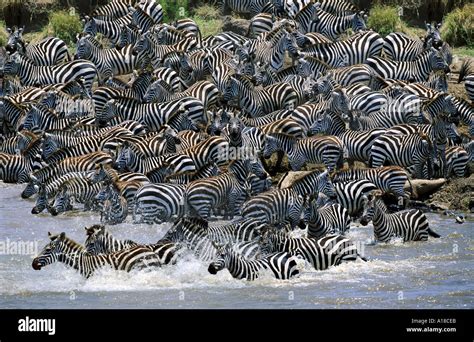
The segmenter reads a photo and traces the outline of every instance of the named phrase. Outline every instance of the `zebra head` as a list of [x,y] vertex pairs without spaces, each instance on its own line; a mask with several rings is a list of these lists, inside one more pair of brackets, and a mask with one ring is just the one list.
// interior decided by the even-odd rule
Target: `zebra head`
[[189,118],[188,114],[188,110],[183,112],[178,112],[176,113],[168,120],[167,125],[169,125],[173,130],[178,131],[188,130],[197,131],[199,130],[195,122]]
[[102,110],[96,113],[96,124],[100,127],[107,125],[107,123],[115,118],[119,115],[116,104],[115,99],[109,99],[105,104]]
[[209,264],[208,271],[209,273],[214,275],[228,266],[231,261],[231,257],[234,253],[230,244],[229,243],[224,245],[219,245],[213,242],[214,243],[212,243],[216,250],[216,259]]
[[457,144],[461,144],[462,142],[462,138],[461,134],[459,134],[457,127],[455,123],[451,123],[447,125],[446,126],[446,134],[447,138],[451,140],[452,143]]
[[41,270],[42,267],[52,264],[58,260],[59,255],[69,252],[70,248],[64,243],[66,236],[64,232],[54,235],[48,232],[48,236],[51,241],[45,246],[40,254],[33,260],[32,265],[33,269],[37,270]]
[[254,196],[258,194],[266,191],[270,189],[272,185],[272,178],[269,176],[263,179],[260,178],[262,177],[258,177],[254,174],[252,174],[247,177],[246,182],[246,191],[250,198],[250,196]]
[[85,33],[93,37],[95,37],[96,36],[98,31],[96,19],[88,16],[85,16],[83,20],[82,21],[84,24],[83,33]]
[[93,184],[98,183],[107,179],[108,179],[108,175],[104,167],[104,164],[99,163],[95,165],[94,173],[91,173],[88,178],[88,181]]
[[429,61],[430,65],[432,69],[436,71],[439,70],[445,71],[446,73],[450,73],[450,68],[448,64],[445,59],[445,57],[442,52],[441,52],[437,50],[433,47],[430,48]]
[[223,101],[227,101],[228,102],[237,98],[238,98],[239,94],[239,90],[240,82],[233,76],[232,76],[228,79],[227,83],[226,88],[223,95]]
[[120,49],[124,47],[129,44],[131,44],[132,40],[130,29],[127,25],[121,25],[119,35],[118,41],[116,45],[117,48]]
[[103,249],[106,240],[109,234],[104,225],[95,224],[89,227],[85,227],[87,237],[84,246],[85,244],[86,251],[94,255],[105,252]]
[[123,144],[118,150],[117,157],[115,162],[115,166],[117,170],[123,170],[127,169],[128,166],[132,164],[132,162],[135,157],[135,155],[130,144],[126,140]]
[[89,40],[91,36],[89,35],[85,35],[78,39],[77,43],[76,44],[76,54],[77,58],[82,59],[89,59],[91,56],[91,44]]
[[22,124],[22,128],[33,132],[34,128],[40,127],[42,119],[42,115],[39,109],[36,105],[31,105],[28,111],[25,116]]
[[13,76],[18,74],[20,70],[23,60],[18,52],[16,52],[8,56],[7,54],[7,57],[5,63],[3,67],[3,71],[4,75],[9,75]]
[[183,52],[179,54],[179,61],[180,71],[187,73],[192,73],[193,71],[193,67],[190,61],[189,56],[185,53]]
[[136,56],[140,53],[145,51],[149,51],[151,47],[151,44],[149,40],[149,36],[150,32],[147,32],[142,35],[137,40],[132,49],[132,55]]
[[265,159],[269,159],[273,153],[279,151],[280,149],[280,145],[278,139],[270,135],[266,135],[265,138],[264,146],[263,151],[263,156]]
[[321,95],[323,98],[329,95],[334,89],[336,85],[335,82],[332,77],[332,73],[328,73],[328,74],[322,77],[317,78],[317,79],[312,89],[314,95]]
[[338,88],[333,91],[331,98],[331,103],[330,108],[339,113],[349,113],[350,111],[350,101],[346,91],[344,88]]
[[14,26],[13,31],[11,28],[7,28],[6,30],[9,36],[8,37],[7,43],[5,47],[6,51],[10,52],[11,53],[18,51],[22,53],[24,53],[25,45],[22,38],[22,34],[24,29],[24,27],[19,28]]
[[48,133],[45,133],[42,138],[42,156],[44,160],[46,160],[55,152],[59,149],[59,147],[56,141],[54,140],[52,135]]
[[314,188],[315,193],[321,193],[329,197],[330,198],[334,198],[336,194],[334,185],[333,184],[331,180],[331,176],[327,170],[323,172],[317,177],[317,185],[315,189]]
[[437,49],[441,47],[443,43],[443,41],[441,37],[440,30],[442,24],[440,23],[439,23],[435,26],[429,23],[426,23],[426,30],[427,28],[426,34],[423,40],[423,44],[425,49],[431,48],[432,47],[437,48]]
[[57,104],[58,100],[58,91],[56,90],[51,90],[46,92],[39,103],[49,108],[55,108]]
[[367,28],[366,22],[367,16],[364,11],[360,11],[360,12],[354,14],[351,24],[352,24],[352,29],[354,32],[365,31]]
[[71,197],[71,196],[66,186],[62,186],[58,191],[58,192],[55,197],[53,204],[50,209],[50,213],[54,216],[67,211],[72,210]]
[[94,199],[99,203],[103,203],[107,200],[111,198],[112,192],[112,188],[110,183],[108,182],[104,182],[101,188],[97,194]]
[[318,134],[329,134],[330,127],[332,123],[333,122],[332,117],[327,111],[322,112],[324,113],[319,114],[317,119],[311,126],[309,132],[311,135]]
[[228,126],[227,124],[229,135],[230,141],[236,141],[240,142],[240,146],[242,142],[241,139],[243,125],[242,121],[237,117],[231,117],[229,121]]
[[373,220],[375,214],[377,203],[377,202],[382,201],[383,201],[381,197],[384,194],[379,190],[375,190],[370,193],[366,195],[363,195],[362,197],[364,204],[364,209],[362,215],[360,219],[360,223],[364,226],[366,226],[369,222]]
[[287,50],[290,56],[291,57],[296,58],[300,55],[299,48],[295,36],[287,32],[286,33],[282,39],[283,39],[283,43],[284,50]]
[[24,190],[22,192],[20,197],[24,199],[29,198],[38,192],[38,190],[39,186],[32,181],[34,180],[31,180],[31,176],[30,175],[30,179]]
[[298,61],[297,69],[297,73],[298,75],[303,77],[307,77],[311,76],[312,73],[311,66],[310,62],[308,61],[304,58],[299,58]]
[[49,211],[49,204],[45,186],[44,187],[44,183],[39,186],[38,192],[38,196],[36,200],[35,206],[32,209],[31,213],[34,214],[39,214],[47,208]]
[[259,242],[260,247],[263,254],[269,254],[282,251],[283,246],[287,238],[286,233],[278,230],[271,226],[266,226],[262,228],[260,237]]
[[163,80],[159,79],[149,85],[149,86],[143,97],[144,102],[153,102],[160,101],[165,93],[170,93],[168,92],[172,91],[168,84]]
[[210,123],[207,129],[207,133],[210,135],[220,135],[223,128],[229,123],[231,116],[231,112],[226,109],[228,108],[221,108],[217,111],[211,112],[211,118]]

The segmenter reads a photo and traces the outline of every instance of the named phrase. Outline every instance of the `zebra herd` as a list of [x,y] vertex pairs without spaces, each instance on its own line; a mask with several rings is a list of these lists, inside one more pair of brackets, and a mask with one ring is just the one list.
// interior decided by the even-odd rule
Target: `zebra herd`
[[[421,41],[396,32],[384,38],[366,27],[367,14],[345,0],[222,0],[222,11],[252,15],[246,37],[229,31],[202,38],[198,25],[187,17],[163,24],[164,10],[156,0],[115,0],[83,17],[84,31],[77,35],[75,54],[71,56],[65,43],[57,38],[47,38],[33,45],[24,41],[22,28],[8,29],[9,37],[1,67],[2,76],[0,162],[0,181],[27,184],[20,197],[37,199],[31,214],[46,212],[56,216],[83,204],[84,210],[99,211],[101,223],[87,228],[84,246],[61,233],[53,236],[31,265],[37,270],[58,260],[88,277],[105,265],[122,271],[175,264],[187,250],[209,264],[208,271],[214,274],[226,267],[234,278],[253,280],[266,270],[281,280],[300,274],[303,259],[318,271],[363,257],[346,234],[356,220],[365,226],[372,220],[375,240],[385,242],[396,236],[406,241],[423,241],[440,235],[431,230],[426,216],[420,210],[404,209],[412,195],[405,188],[412,178],[466,177],[474,148],[473,74],[467,61],[459,79],[465,83],[469,101],[446,92],[452,58],[449,45],[441,40],[440,25],[427,25],[426,35]],[[166,234],[151,245],[116,239],[106,226],[125,222],[156,224],[173,222]],[[291,171],[310,169],[288,187],[276,182],[275,174],[285,172],[284,156]],[[395,211],[383,201],[391,196],[399,199]],[[216,217],[232,220],[225,224],[215,224]],[[457,132],[461,125],[468,127],[468,135]],[[296,227],[304,230],[304,236],[295,236]],[[276,153],[277,161],[267,162]]]

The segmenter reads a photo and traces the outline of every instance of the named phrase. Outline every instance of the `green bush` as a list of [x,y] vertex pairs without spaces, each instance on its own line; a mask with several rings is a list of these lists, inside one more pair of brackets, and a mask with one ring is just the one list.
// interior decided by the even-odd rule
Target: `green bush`
[[204,19],[218,19],[221,17],[220,12],[216,7],[209,5],[201,5],[194,10],[194,15],[200,17]]
[[160,3],[163,9],[164,13],[164,22],[167,23],[174,20],[188,17],[189,13],[188,0],[161,0]]
[[48,33],[63,40],[66,44],[71,45],[75,44],[76,40],[76,35],[82,31],[82,24],[79,17],[77,13],[73,12],[65,11],[58,11],[51,14],[49,18]]
[[403,24],[398,15],[398,11],[396,7],[376,5],[370,10],[370,14],[368,20],[368,27],[372,29],[377,32],[384,37],[390,33],[398,31],[402,28]]
[[456,9],[448,14],[444,18],[441,30],[442,38],[452,46],[474,46],[474,4],[468,4],[463,7]]
[[5,29],[6,26],[4,21],[0,21],[0,46],[2,46],[2,47],[6,45],[8,40],[8,35]]

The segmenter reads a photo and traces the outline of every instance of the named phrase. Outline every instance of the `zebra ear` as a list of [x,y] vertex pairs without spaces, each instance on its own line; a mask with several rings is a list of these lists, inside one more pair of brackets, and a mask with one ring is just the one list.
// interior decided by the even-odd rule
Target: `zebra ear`
[[51,237],[52,239],[53,235],[52,233],[48,231],[48,239],[49,237],[52,241]]
[[64,240],[66,236],[65,232],[61,232],[59,236],[59,238],[60,240]]

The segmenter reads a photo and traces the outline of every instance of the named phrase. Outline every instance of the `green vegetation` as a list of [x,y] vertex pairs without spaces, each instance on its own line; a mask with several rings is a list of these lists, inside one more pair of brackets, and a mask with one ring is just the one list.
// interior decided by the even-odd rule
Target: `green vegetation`
[[2,21],[0,21],[0,46],[5,46],[7,43],[8,39],[8,35],[5,29],[5,23]]
[[58,11],[51,14],[49,18],[49,23],[46,29],[47,34],[57,37],[65,41],[69,45],[74,44],[76,40],[76,35],[82,31],[82,24],[79,17],[76,13],[72,13],[65,11]]
[[160,3],[163,9],[164,13],[164,22],[169,22],[181,18],[185,18],[189,16],[188,9],[188,0],[162,0],[158,3]]
[[385,37],[387,35],[392,32],[400,31],[402,24],[396,7],[388,6],[376,5],[370,10],[370,14],[368,20],[368,26],[372,29],[380,34]]
[[469,47],[463,46],[465,47],[453,48],[453,55],[457,55],[463,57],[469,57],[474,58],[474,47]]
[[444,19],[443,25],[441,29],[442,38],[448,42],[451,46],[461,46],[465,45],[470,46],[474,46],[474,4],[467,4],[461,8],[456,9],[448,14]]
[[222,27],[221,15],[218,9],[210,5],[203,5],[198,7],[194,10],[194,14],[192,18],[197,24],[199,27],[203,38],[212,35],[214,35],[220,32]]

